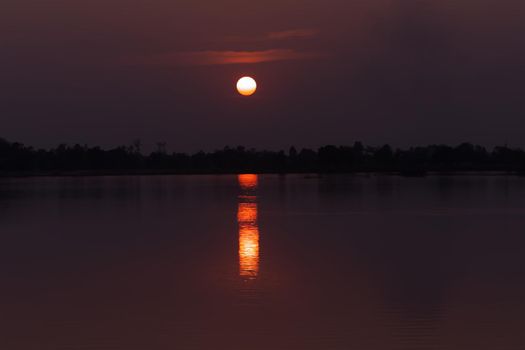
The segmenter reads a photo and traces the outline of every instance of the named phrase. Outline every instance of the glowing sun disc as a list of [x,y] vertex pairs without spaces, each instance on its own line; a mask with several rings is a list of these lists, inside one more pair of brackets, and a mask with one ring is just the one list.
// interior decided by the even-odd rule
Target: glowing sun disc
[[254,94],[257,88],[257,84],[255,80],[253,78],[249,77],[243,77],[237,81],[237,89],[240,94],[244,96],[249,96]]

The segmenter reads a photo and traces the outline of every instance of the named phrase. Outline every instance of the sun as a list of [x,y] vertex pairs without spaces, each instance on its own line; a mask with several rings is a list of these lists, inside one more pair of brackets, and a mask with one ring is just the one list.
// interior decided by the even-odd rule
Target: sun
[[237,89],[240,94],[244,96],[250,96],[254,94],[257,88],[257,84],[255,80],[251,77],[250,77],[245,76],[238,80],[237,85]]

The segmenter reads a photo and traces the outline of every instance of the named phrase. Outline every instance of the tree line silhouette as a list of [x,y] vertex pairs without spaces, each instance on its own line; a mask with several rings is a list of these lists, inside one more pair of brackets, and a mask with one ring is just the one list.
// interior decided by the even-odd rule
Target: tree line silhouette
[[165,143],[157,143],[157,150],[148,154],[142,154],[140,141],[136,141],[129,145],[107,150],[97,147],[90,147],[83,145],[70,146],[63,144],[51,149],[36,149],[16,142],[12,143],[0,138],[0,174],[5,176],[14,175],[95,174],[173,173],[188,174],[241,173],[245,172],[262,173],[333,173],[376,172],[397,173],[409,176],[421,176],[428,172],[497,171],[525,173],[525,150],[500,146],[489,151],[484,147],[466,142],[454,147],[445,145],[433,145],[403,149],[394,149],[388,145],[377,147],[365,146],[360,142],[356,142],[351,146],[324,146],[316,150],[291,148],[287,151],[261,151],[240,146],[236,147],[228,147],[212,152],[198,152],[193,154],[167,153]]

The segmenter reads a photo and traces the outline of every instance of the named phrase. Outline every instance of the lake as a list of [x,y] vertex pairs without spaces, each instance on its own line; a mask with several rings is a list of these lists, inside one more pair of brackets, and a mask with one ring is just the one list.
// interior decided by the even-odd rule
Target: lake
[[499,349],[525,349],[525,178],[498,176],[431,176],[424,178],[356,175],[352,176],[258,175],[232,176],[158,176],[0,179],[0,350],[88,350],[206,350],[267,350]]

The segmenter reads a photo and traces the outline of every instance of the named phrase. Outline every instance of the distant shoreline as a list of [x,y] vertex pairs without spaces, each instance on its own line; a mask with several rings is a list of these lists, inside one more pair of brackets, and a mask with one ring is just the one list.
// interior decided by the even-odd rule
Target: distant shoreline
[[328,176],[359,176],[363,177],[374,176],[394,176],[408,178],[418,178],[448,176],[502,176],[525,177],[525,173],[514,171],[501,171],[491,170],[481,171],[477,170],[473,171],[433,171],[413,173],[408,173],[392,171],[367,171],[345,172],[326,172],[322,173],[304,172],[288,172],[284,173],[272,172],[241,171],[237,172],[190,172],[168,171],[140,170],[118,171],[95,171],[87,170],[85,171],[66,171],[44,172],[0,172],[0,179],[19,178],[42,178],[65,177],[75,178],[86,177],[103,177],[156,176],[225,176],[244,174],[270,175],[287,176],[302,175],[308,178],[320,178]]
[[489,150],[483,146],[465,143],[456,146],[440,145],[429,145],[405,149],[393,148],[389,145],[378,146],[368,146],[356,141],[350,146],[339,146],[329,145],[314,149],[290,147],[287,151],[258,150],[241,146],[229,147],[210,152],[184,153],[168,152],[165,143],[159,143],[157,151],[144,155],[139,139],[130,145],[106,150],[96,146],[61,144],[53,149],[38,149],[18,143],[0,139],[0,177],[99,176],[162,175],[234,174],[245,173],[272,174],[376,174],[412,177],[422,177],[432,175],[491,175],[495,173],[501,175],[525,175],[525,150],[500,146]]

